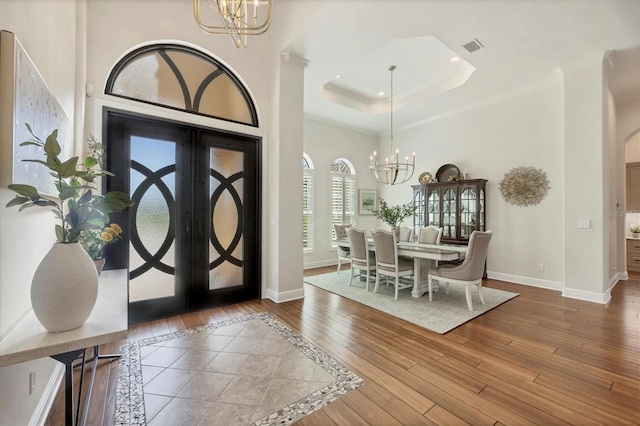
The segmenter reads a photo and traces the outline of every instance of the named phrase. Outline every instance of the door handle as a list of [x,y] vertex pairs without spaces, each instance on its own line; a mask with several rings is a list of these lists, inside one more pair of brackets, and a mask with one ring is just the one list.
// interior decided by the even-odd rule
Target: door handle
[[185,228],[185,237],[184,241],[185,245],[190,245],[191,241],[191,220],[189,216],[189,212],[188,211],[184,218]]

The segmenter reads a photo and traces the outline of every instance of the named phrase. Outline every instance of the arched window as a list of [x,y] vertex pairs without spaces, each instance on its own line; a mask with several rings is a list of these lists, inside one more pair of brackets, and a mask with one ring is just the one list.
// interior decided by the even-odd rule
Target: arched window
[[220,119],[258,127],[258,122],[255,106],[244,86],[232,72],[214,59],[195,49],[180,45],[162,44],[142,47],[129,53],[115,65],[106,85],[105,93],[111,95]]
[[331,207],[332,211],[331,224],[332,241],[336,239],[335,229],[334,224],[352,224],[355,218],[356,198],[356,190],[355,173],[353,165],[345,159],[336,159],[331,165],[330,169],[331,181],[331,192],[332,200]]
[[313,204],[314,197],[313,192],[313,164],[308,155],[303,153],[303,251],[307,252],[313,250],[313,231],[314,227]]

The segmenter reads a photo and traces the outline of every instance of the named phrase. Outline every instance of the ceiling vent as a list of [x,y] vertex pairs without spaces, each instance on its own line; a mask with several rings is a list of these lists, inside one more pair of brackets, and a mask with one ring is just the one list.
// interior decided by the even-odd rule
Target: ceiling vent
[[484,45],[477,39],[475,39],[470,42],[462,46],[463,47],[470,53],[472,53],[484,47]]

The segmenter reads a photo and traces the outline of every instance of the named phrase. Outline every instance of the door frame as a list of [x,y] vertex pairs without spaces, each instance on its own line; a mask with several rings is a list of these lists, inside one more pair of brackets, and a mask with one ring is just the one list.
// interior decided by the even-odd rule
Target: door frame
[[[121,106],[113,106],[103,103],[99,106],[102,111],[101,117],[102,139],[107,147],[109,141],[107,140],[108,120],[109,115],[123,116],[129,118],[165,123],[168,125],[181,126],[194,130],[201,130],[208,133],[251,141],[255,143],[256,165],[255,180],[256,184],[255,201],[256,205],[255,214],[255,253],[251,253],[251,258],[255,259],[255,265],[256,271],[252,274],[255,278],[255,298],[260,299],[263,291],[262,234],[263,223],[262,202],[263,195],[262,178],[263,163],[262,148],[263,137],[259,134],[248,133],[220,128],[201,123],[202,120],[185,121],[179,118],[169,118],[159,115],[154,115],[152,111],[133,111],[129,109],[125,109]],[[170,304],[163,303],[160,299],[150,299],[158,301],[157,315],[147,316],[143,318],[129,308],[129,325],[165,316],[174,306]],[[126,256],[126,266],[128,270],[129,248],[129,242],[130,236],[127,234],[119,248],[114,245],[108,249],[114,250],[118,249],[122,251],[122,256]],[[128,224],[129,216],[126,212],[114,215],[114,221],[121,221]],[[102,186],[103,191],[111,190],[113,178],[103,179]],[[113,269],[122,267],[121,261],[115,265],[105,265],[105,269]],[[182,312],[192,311],[213,307],[211,306],[197,306]],[[236,301],[225,301],[214,306],[222,306],[227,304],[236,303]],[[180,312],[170,312],[173,315]],[[205,121],[218,121],[208,119]],[[251,130],[256,130],[252,126]]]

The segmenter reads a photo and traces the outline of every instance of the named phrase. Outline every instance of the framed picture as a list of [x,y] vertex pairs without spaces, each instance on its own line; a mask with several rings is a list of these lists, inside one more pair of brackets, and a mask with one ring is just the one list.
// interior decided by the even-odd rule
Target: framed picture
[[30,138],[25,123],[30,125],[34,134],[44,141],[54,129],[58,129],[58,140],[62,150],[60,157],[63,161],[71,157],[73,131],[71,123],[56,98],[49,90],[45,82],[13,32],[0,31],[0,104],[0,187],[5,187],[12,183],[28,184],[37,188],[42,195],[53,195],[57,193],[54,178],[50,176],[48,168],[42,164],[21,161],[25,159],[46,159],[41,147],[19,145]]
[[359,189],[359,208],[358,215],[374,215],[373,211],[377,209],[377,190],[367,189]]

